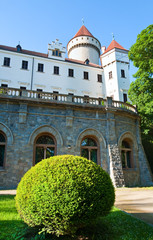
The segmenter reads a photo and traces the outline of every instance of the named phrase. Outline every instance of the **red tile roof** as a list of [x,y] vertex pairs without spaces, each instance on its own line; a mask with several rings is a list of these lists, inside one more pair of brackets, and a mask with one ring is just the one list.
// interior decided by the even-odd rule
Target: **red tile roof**
[[17,48],[7,46],[1,45],[0,44],[0,49],[6,50],[9,51],[17,52],[23,54],[21,53],[25,54],[37,56],[42,57],[46,57],[44,58],[48,57],[48,54],[46,54],[38,52],[26,50],[22,49],[22,50],[18,52],[17,49]]
[[115,48],[127,51],[129,50],[127,50],[120,45],[119,43],[114,40],[110,43],[110,44],[106,50],[103,54],[104,54]]
[[82,25],[82,26],[79,30],[75,35],[74,38],[80,36],[87,36],[94,37],[84,25]]

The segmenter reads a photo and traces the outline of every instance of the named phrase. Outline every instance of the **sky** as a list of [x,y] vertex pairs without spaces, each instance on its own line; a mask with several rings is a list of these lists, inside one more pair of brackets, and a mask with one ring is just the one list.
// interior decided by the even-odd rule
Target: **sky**
[[[45,53],[47,54],[48,44],[57,39],[66,47],[68,42],[76,33],[82,25],[82,17],[84,20],[84,24],[91,33],[100,41],[102,46],[108,47],[112,40],[112,32],[114,35],[116,41],[126,49],[130,49],[131,45],[135,43],[138,34],[144,29],[151,24],[153,24],[153,0],[130,0],[126,1],[122,0],[77,0],[34,0],[0,0],[0,45],[15,47],[19,42],[23,49]],[[133,63],[130,63],[130,80],[132,81],[135,79],[131,76],[135,73],[137,69],[133,67]]]

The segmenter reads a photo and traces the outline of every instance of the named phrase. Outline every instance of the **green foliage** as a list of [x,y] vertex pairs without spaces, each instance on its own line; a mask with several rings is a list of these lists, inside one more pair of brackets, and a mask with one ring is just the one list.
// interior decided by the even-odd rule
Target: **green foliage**
[[141,125],[143,144],[150,164],[153,172],[153,162],[151,153],[153,148],[153,25],[150,25],[140,33],[137,37],[136,43],[130,48],[129,55],[130,60],[132,60],[134,65],[138,68],[138,71],[133,75],[136,79],[134,83],[133,81],[130,86],[129,92],[129,97],[132,102],[132,104],[136,105],[137,107],[138,112],[141,118]]
[[141,117],[141,124],[143,131],[144,134],[148,134],[150,130],[150,128],[153,128],[153,25],[150,25],[139,34],[138,34],[136,42],[130,49],[129,53],[129,57],[133,62],[134,66],[138,68],[138,70],[134,76],[136,79],[136,81],[131,83],[131,85],[129,91],[129,97],[132,102],[132,104],[136,105],[139,113]]
[[43,160],[30,169],[24,176],[18,186],[16,198],[16,207],[22,219],[31,227],[39,226],[41,232],[54,233],[57,235],[74,234],[78,228],[82,228],[93,221],[100,216],[106,216],[110,211],[115,199],[114,188],[109,176],[102,168],[91,161],[81,157],[68,155],[63,156],[56,156]]

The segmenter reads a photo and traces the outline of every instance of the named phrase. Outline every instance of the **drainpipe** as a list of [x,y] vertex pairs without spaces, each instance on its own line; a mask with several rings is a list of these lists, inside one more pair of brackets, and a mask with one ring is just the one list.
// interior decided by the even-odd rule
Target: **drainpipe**
[[33,78],[34,66],[34,58],[33,56],[32,63],[32,67],[31,80],[31,89],[32,91],[33,82]]

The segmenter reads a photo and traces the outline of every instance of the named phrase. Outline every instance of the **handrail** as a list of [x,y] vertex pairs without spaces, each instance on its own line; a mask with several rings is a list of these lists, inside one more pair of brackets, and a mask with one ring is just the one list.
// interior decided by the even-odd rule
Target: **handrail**
[[95,98],[84,96],[78,96],[70,94],[66,95],[66,94],[55,93],[47,92],[42,92],[38,91],[28,90],[13,88],[0,87],[0,97],[3,96],[8,96],[20,98],[36,99],[43,100],[47,100],[51,102],[64,102],[76,104],[96,105],[107,108],[115,108],[122,109],[130,111],[137,113],[137,108],[132,105],[119,101],[112,100],[111,96],[106,99],[100,98]]

